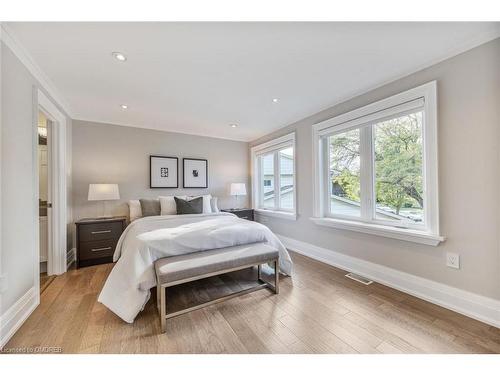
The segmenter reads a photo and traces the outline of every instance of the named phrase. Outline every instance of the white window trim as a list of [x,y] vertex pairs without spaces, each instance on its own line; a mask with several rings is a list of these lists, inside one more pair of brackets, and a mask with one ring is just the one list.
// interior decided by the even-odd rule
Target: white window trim
[[[261,215],[286,219],[291,220],[297,220],[297,193],[296,156],[296,141],[295,132],[293,132],[283,136],[255,146],[251,148],[251,160],[252,182],[252,207],[256,213]],[[293,196],[294,210],[266,209],[259,207],[259,203],[258,201],[260,196],[259,192],[260,190],[258,165],[256,162],[256,158],[260,155],[275,151],[290,144],[291,143],[294,150],[293,155],[293,181],[294,185]],[[277,185],[276,183],[277,176],[275,176],[275,190]],[[278,200],[280,194],[276,194]]]
[[426,232],[412,229],[400,228],[351,220],[345,220],[333,218],[313,218],[311,220],[317,225],[347,230],[380,236],[428,245],[435,246],[446,239],[444,237]]
[[[340,229],[350,230],[436,246],[440,242],[446,239],[439,234],[438,170],[437,113],[437,89],[436,80],[423,85],[316,124],[312,127],[313,177],[313,222],[319,225],[324,225]],[[329,217],[328,212],[325,212],[327,193],[325,189],[325,170],[324,165],[327,146],[324,141],[324,135],[359,126],[365,123],[371,123],[393,107],[397,106],[409,110],[423,99],[424,108],[423,145],[424,149],[423,156],[424,195],[425,193],[424,206],[426,229],[421,231],[414,228],[399,228],[352,219],[347,220]]]
[[267,216],[272,217],[295,221],[297,218],[297,216],[295,212],[282,211],[276,210],[258,208],[254,208],[254,211],[259,215]]

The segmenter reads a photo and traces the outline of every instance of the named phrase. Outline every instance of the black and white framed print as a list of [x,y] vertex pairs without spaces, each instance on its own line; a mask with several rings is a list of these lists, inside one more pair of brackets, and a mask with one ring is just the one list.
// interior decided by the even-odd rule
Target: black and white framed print
[[151,155],[150,158],[150,188],[178,188],[178,157],[171,157]]
[[208,188],[208,160],[202,159],[184,158],[183,161],[183,188]]

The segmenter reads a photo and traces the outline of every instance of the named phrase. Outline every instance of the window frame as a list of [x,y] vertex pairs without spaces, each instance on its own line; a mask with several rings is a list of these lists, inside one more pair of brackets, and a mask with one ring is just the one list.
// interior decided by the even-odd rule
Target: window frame
[[[357,231],[432,245],[436,245],[445,239],[439,235],[438,171],[437,126],[437,89],[436,80],[423,85],[313,125],[313,215],[312,219],[316,224]],[[423,157],[422,164],[424,200],[424,225],[407,222],[394,223],[387,220],[376,219],[374,140],[374,125],[388,119],[417,111],[420,107],[423,111],[422,122],[422,135]],[[360,175],[361,197],[361,207],[360,218],[330,213],[329,154],[328,138],[332,135],[339,134],[355,128],[360,129],[360,155],[362,155]]]
[[[258,145],[251,148],[252,194],[252,207],[257,214],[282,218],[296,220],[297,204],[297,196],[296,192],[297,188],[296,163],[296,144],[295,131],[286,135]],[[280,207],[280,189],[280,172],[280,151],[292,147],[293,149],[293,199],[293,209],[284,209]],[[262,166],[260,157],[272,154],[274,158],[274,184],[275,194],[274,196],[275,208],[264,208],[262,202],[261,186],[263,186],[263,177],[260,172]]]

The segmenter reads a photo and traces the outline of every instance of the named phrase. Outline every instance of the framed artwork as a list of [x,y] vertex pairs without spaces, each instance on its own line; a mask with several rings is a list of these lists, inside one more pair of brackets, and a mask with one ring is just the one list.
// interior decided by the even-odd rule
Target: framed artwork
[[178,157],[171,157],[151,155],[150,158],[150,188],[178,188]]
[[204,159],[183,158],[183,188],[208,188],[208,160]]

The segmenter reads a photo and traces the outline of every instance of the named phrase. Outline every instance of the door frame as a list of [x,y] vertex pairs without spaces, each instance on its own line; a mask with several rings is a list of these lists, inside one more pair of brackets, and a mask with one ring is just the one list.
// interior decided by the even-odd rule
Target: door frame
[[48,176],[52,208],[48,208],[48,212],[49,243],[47,269],[47,275],[58,275],[67,271],[67,193],[66,136],[67,130],[66,117],[53,103],[43,91],[35,86],[34,93],[34,124],[33,149],[35,173],[34,180],[35,193],[34,197],[35,221],[34,225],[36,244],[34,253],[35,283],[39,293],[40,257],[39,252],[39,187],[38,150],[38,111],[42,111],[51,123],[50,140],[48,144],[49,163],[48,168],[50,172]]

